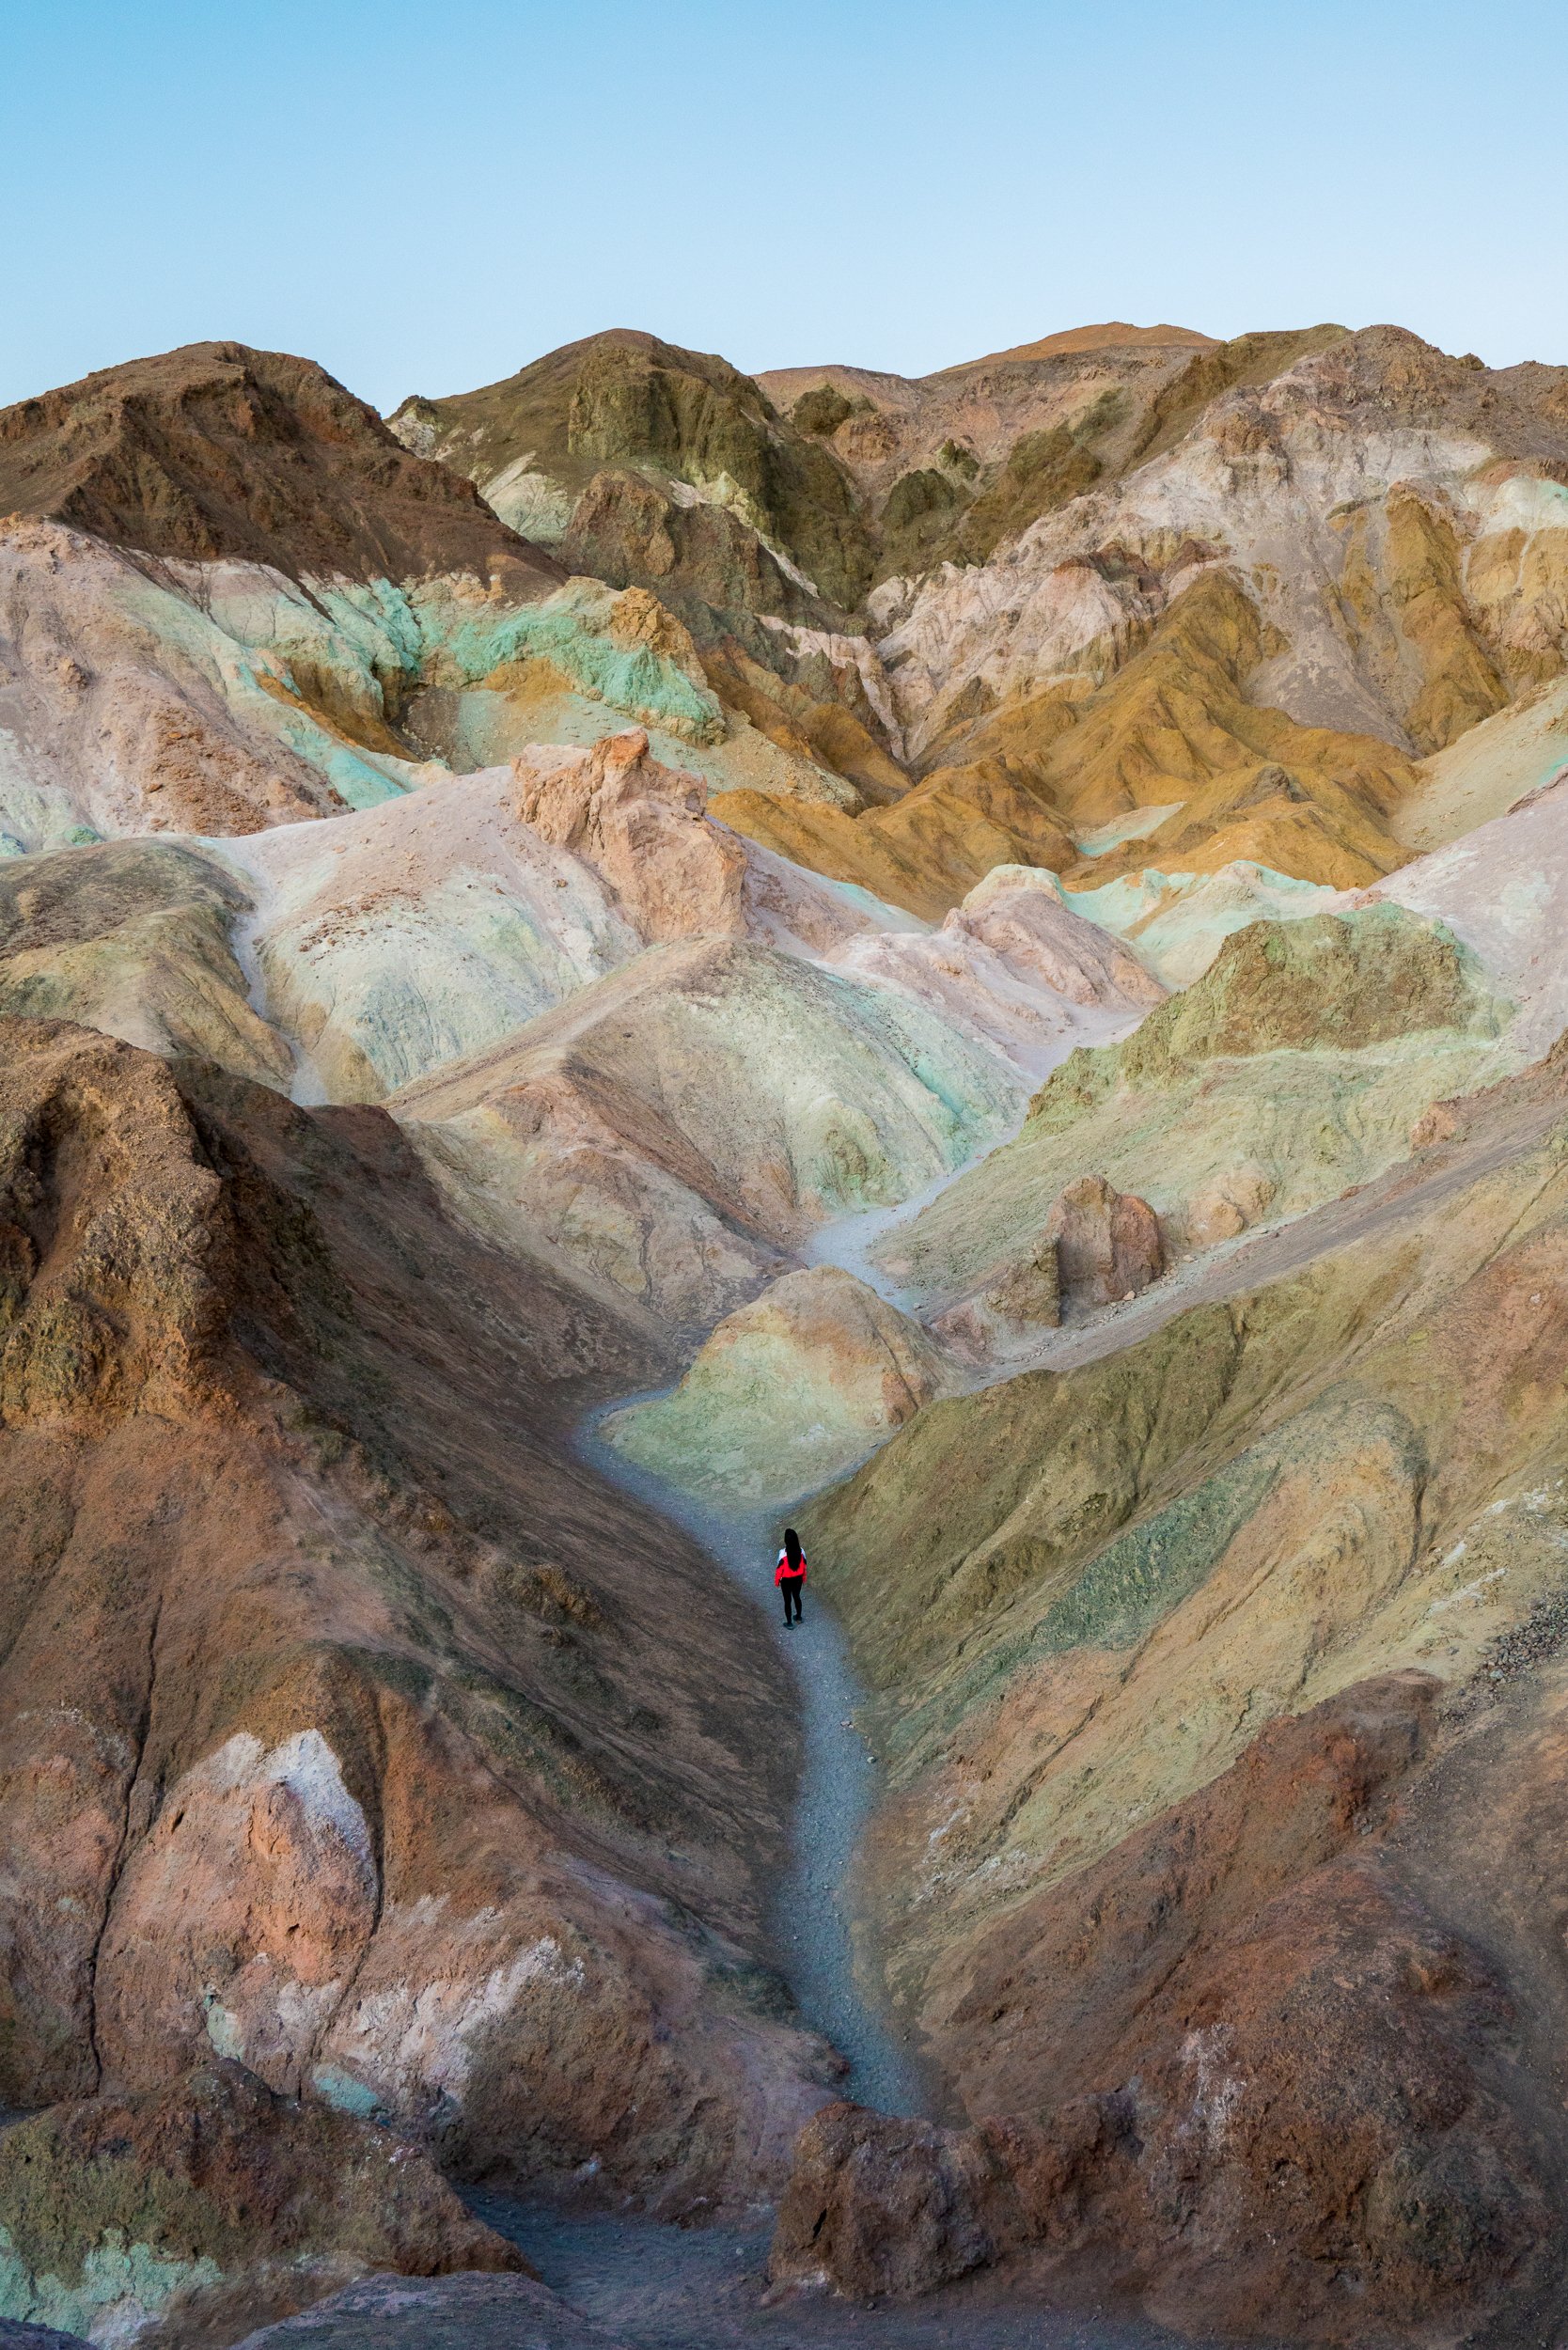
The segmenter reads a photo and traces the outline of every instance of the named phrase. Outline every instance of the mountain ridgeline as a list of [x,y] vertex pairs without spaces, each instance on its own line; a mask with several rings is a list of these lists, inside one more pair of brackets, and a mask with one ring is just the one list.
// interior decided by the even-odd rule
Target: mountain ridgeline
[[[804,2290],[824,2343],[860,2338],[850,2304],[890,2295],[955,2333],[1063,2308],[1254,2342],[1524,2345],[1568,2324],[1560,1927],[1568,1653],[1568,368],[1491,368],[1389,325],[1248,333],[1079,327],[915,380],[845,362],[747,375],[638,331],[594,335],[486,387],[374,412],[308,360],[216,341],[118,367],[0,412],[0,2102],[27,2115],[0,2144],[0,2315],[138,2350],[223,2350],[273,2320],[362,2328],[400,2276],[436,2326],[506,2309],[565,2347],[587,2324],[476,2211],[586,2207],[615,2242],[654,2220],[773,2236],[691,2305],[694,2350]],[[811,1561],[804,1624],[774,1622],[771,1561],[787,1517]]]

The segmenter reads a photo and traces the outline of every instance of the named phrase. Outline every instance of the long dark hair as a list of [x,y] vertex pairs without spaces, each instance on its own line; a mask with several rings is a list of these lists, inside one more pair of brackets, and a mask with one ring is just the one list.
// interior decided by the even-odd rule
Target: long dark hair
[[801,1545],[798,1534],[793,1528],[786,1528],[783,1538],[787,1567],[792,1572],[798,1571],[802,1557]]

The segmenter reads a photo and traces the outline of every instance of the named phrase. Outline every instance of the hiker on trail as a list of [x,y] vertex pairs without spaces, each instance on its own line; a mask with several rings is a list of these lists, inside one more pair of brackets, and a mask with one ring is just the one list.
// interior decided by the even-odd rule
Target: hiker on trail
[[791,1627],[802,1621],[801,1595],[807,1579],[807,1563],[796,1530],[791,1528],[785,1530],[783,1545],[778,1554],[776,1571],[776,1585],[783,1594],[786,1626]]

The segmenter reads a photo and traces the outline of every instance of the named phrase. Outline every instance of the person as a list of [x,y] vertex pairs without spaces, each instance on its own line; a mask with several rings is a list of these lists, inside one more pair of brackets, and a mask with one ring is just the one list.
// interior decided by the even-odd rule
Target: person
[[802,1618],[801,1596],[807,1578],[807,1563],[796,1529],[790,1528],[785,1529],[783,1545],[778,1554],[776,1571],[776,1586],[783,1594],[785,1621],[787,1628],[799,1623]]

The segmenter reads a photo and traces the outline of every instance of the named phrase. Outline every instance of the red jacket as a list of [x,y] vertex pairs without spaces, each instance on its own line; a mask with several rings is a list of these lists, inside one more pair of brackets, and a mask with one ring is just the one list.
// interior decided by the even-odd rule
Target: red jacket
[[798,1571],[792,1573],[788,1566],[786,1552],[780,1549],[776,1569],[776,1587],[786,1579],[803,1582],[807,1579],[807,1562],[803,1551]]

